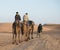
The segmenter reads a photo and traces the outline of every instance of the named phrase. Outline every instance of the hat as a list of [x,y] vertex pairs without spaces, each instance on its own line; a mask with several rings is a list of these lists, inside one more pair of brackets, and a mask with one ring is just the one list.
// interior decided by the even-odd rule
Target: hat
[[18,13],[17,11],[16,13]]
[[27,15],[29,13],[24,13]]

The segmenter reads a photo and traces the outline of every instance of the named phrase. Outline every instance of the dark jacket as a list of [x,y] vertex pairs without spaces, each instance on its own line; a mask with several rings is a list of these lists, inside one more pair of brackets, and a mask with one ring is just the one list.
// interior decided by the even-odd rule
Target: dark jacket
[[42,32],[42,26],[41,23],[38,27],[38,33]]
[[15,22],[17,20],[21,20],[21,19],[20,15],[15,15]]

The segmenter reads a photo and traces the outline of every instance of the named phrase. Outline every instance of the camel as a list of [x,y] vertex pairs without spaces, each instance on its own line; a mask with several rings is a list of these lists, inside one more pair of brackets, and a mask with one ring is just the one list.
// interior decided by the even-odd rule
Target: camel
[[[25,41],[30,40],[30,36],[31,34],[31,39],[33,39],[33,34],[34,26],[34,22],[33,21],[29,21],[27,22],[23,22],[17,23],[19,22],[14,22],[12,26],[13,36],[13,44],[16,43],[17,45],[19,40],[19,44],[22,40],[20,40],[20,35],[22,34],[24,36],[24,40],[27,40]],[[17,39],[17,37],[18,37],[18,38]]]
[[[28,22],[23,22],[23,24],[22,24],[22,30],[21,30],[23,35],[25,36],[25,39],[27,41],[29,39],[30,40],[30,39],[33,39],[34,22],[29,20]],[[32,35],[30,36],[30,35]],[[31,37],[31,38],[30,38]]]
[[[14,43],[18,44],[18,40],[20,44],[20,29],[21,31],[20,23],[16,22],[15,21],[12,25],[13,37],[13,45]],[[18,37],[18,38],[17,39],[17,37]]]

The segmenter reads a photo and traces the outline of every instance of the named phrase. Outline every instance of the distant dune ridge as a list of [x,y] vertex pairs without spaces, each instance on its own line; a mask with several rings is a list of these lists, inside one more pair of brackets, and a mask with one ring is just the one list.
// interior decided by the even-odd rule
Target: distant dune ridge
[[[12,32],[12,23],[0,23],[0,32],[5,32],[3,33],[7,32],[5,33],[9,32]],[[49,30],[48,27],[53,28],[51,29],[55,28],[58,29],[56,28],[60,28],[60,24],[44,24],[43,27],[43,31],[48,30]],[[38,25],[35,25],[34,28],[34,32],[38,30],[37,29]]]
[[8,32],[12,32],[12,23],[0,23],[0,32],[5,32],[3,33]]

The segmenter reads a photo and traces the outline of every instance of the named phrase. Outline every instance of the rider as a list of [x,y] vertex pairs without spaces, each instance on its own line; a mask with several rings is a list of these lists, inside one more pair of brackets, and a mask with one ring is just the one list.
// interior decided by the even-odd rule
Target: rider
[[26,24],[31,25],[32,24],[32,20],[31,22],[28,17],[28,13],[24,13],[26,14],[23,16],[23,22],[28,23]]
[[24,13],[26,14],[23,16],[23,21],[28,22],[28,13]]
[[21,21],[21,17],[18,13],[17,11],[15,17],[15,22],[19,22],[18,23]]

